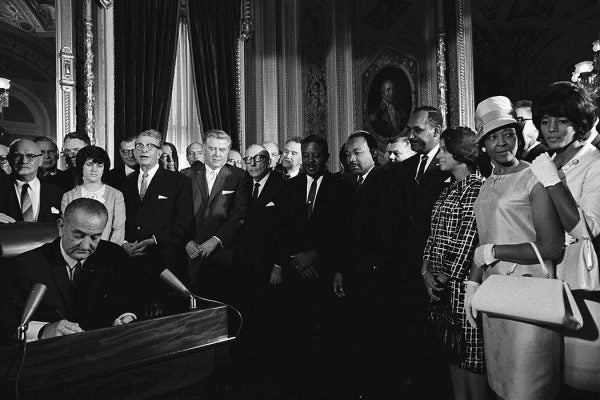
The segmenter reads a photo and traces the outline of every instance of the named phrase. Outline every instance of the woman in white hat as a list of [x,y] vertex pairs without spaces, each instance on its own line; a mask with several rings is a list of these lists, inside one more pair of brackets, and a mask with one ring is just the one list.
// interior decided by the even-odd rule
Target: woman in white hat
[[565,234],[565,254],[557,269],[557,276],[568,283],[586,316],[582,330],[571,336],[572,332],[565,332],[564,359],[565,384],[579,389],[600,394],[600,340],[598,333],[600,322],[600,279],[598,258],[592,242],[598,239],[600,232],[600,153],[591,142],[594,138],[588,132],[595,136],[596,108],[592,99],[584,88],[569,82],[555,82],[544,89],[535,100],[533,108],[533,120],[551,151],[556,152],[552,158],[545,154],[538,156],[533,162],[531,168],[534,174],[547,189],[559,215]]
[[[469,278],[466,283],[465,310],[470,323],[476,324],[476,313],[471,310],[471,299],[481,281],[494,274],[545,277],[530,242],[535,243],[544,260],[554,260],[560,257],[563,238],[561,226],[547,191],[534,175],[528,163],[519,160],[516,156],[518,150],[519,138],[516,130],[517,124],[510,100],[502,96],[495,96],[482,101],[476,108],[476,125],[480,150],[488,156],[493,166],[493,171],[484,184],[474,205],[479,238]],[[484,314],[482,319],[485,358],[489,384],[499,398],[515,400],[555,399],[560,389],[560,332],[556,329]]]

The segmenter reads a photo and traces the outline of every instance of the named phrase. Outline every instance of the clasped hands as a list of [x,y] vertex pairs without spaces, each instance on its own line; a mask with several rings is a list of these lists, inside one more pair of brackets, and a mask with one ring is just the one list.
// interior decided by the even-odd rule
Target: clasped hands
[[149,238],[138,242],[131,243],[127,242],[122,245],[123,248],[129,257],[138,257],[142,256],[146,254],[146,250],[153,246],[155,244],[153,238]]
[[202,259],[206,258],[215,251],[220,244],[219,240],[213,236],[201,244],[199,244],[192,240],[186,244],[185,249],[188,255],[191,259],[195,259],[199,257]]

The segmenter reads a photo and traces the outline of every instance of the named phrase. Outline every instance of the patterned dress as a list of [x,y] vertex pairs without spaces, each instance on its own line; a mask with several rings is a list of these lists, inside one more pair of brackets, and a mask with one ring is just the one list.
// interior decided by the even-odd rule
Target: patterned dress
[[[432,273],[442,273],[450,277],[448,284],[449,299],[429,303],[429,321],[440,330],[454,329],[461,333],[466,353],[460,357],[449,361],[461,368],[477,373],[481,373],[485,370],[483,351],[482,331],[469,324],[463,311],[465,291],[463,283],[468,277],[472,259],[478,239],[473,205],[483,184],[483,179],[479,173],[473,173],[444,189],[433,208],[431,220],[431,232],[426,244],[424,255],[424,260],[429,261]],[[450,339],[442,332],[437,332],[444,345],[448,349]]]

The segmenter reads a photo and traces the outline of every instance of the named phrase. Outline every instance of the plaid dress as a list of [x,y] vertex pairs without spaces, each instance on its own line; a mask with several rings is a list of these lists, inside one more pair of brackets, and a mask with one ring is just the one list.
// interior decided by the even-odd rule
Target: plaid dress
[[485,371],[483,348],[482,333],[480,329],[472,328],[466,319],[464,312],[464,299],[465,293],[464,282],[468,277],[472,259],[478,240],[475,216],[473,206],[483,183],[483,179],[477,171],[445,188],[436,202],[432,211],[431,222],[431,232],[426,244],[423,258],[430,263],[430,269],[433,274],[442,273],[450,277],[448,284],[449,296],[449,304],[445,305],[441,302],[430,302],[428,315],[430,322],[442,321],[453,326],[462,333],[466,347],[466,357],[450,361],[459,367],[477,373],[481,373]]

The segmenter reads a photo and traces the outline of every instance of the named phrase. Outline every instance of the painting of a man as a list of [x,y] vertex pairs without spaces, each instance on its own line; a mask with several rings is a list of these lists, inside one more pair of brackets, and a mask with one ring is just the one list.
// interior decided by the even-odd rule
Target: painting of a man
[[386,68],[379,73],[372,82],[369,91],[369,97],[368,101],[369,105],[368,119],[373,131],[384,138],[392,138],[403,134],[411,109],[411,92],[408,83],[400,70],[393,68]]

